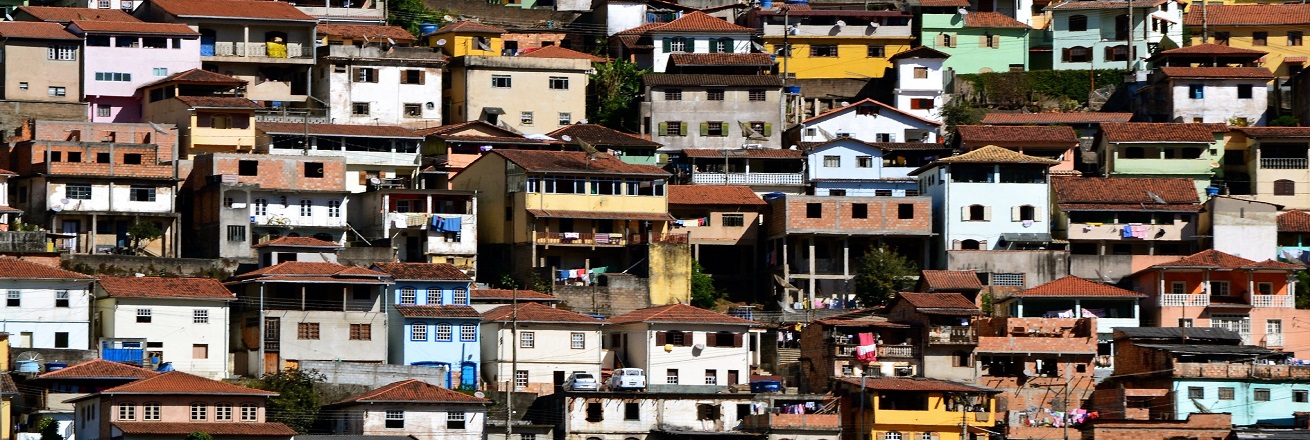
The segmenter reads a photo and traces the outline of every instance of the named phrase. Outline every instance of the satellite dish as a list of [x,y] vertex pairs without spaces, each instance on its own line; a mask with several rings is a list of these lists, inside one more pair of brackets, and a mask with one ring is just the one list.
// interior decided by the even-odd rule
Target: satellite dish
[[967,9],[963,7],[962,7],[957,10],[959,15],[966,15],[969,13]]
[[846,22],[843,20],[839,20],[835,23],[836,27],[840,28],[846,26]]
[[1155,203],[1160,204],[1168,204],[1165,200],[1154,192],[1148,190],[1146,193]]
[[450,15],[446,15],[442,17],[444,21],[451,22],[455,21],[455,18]]
[[572,137],[568,135],[562,135],[560,139],[566,142],[570,142],[572,141]]
[[396,44],[394,40],[390,37],[387,37],[387,40],[389,44],[394,46]]
[[869,27],[873,28],[877,28],[879,25],[879,23],[875,21],[870,21],[868,24]]
[[380,185],[381,181],[378,177],[373,177],[369,178],[369,183],[376,186],[376,185]]
[[155,132],[162,134],[167,134],[169,133],[156,123],[147,121],[149,122],[148,123]]
[[60,198],[60,204],[64,205],[71,204],[70,199],[66,198],[62,198],[61,200]]
[[38,352],[34,351],[24,351],[26,352],[19,353],[15,359],[17,361],[22,362],[27,361],[41,363],[44,359],[42,355]]
[[440,39],[436,41],[436,45],[440,46],[444,46],[446,44],[446,40],[444,39]]
[[474,396],[478,398],[485,398],[485,393],[481,391],[478,391],[474,393]]

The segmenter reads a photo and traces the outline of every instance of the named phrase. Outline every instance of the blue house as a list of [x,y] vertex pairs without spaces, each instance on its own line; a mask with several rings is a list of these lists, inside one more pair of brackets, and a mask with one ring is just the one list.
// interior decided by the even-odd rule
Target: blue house
[[851,137],[843,137],[825,142],[805,143],[808,178],[814,195],[826,196],[890,196],[901,197],[918,195],[917,179],[909,176],[910,171],[951,154],[945,145],[936,143],[902,142],[867,142]]
[[395,283],[388,287],[389,330],[388,339],[388,358],[390,364],[427,366],[443,369],[447,388],[474,389],[477,385],[477,374],[480,357],[479,328],[482,316],[470,306],[471,279],[454,265],[442,263],[374,263],[373,269],[392,275]]

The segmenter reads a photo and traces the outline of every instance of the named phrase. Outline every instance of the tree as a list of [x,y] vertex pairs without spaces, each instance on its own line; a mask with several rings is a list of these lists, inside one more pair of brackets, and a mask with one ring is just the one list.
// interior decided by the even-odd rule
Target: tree
[[945,127],[945,133],[954,133],[956,126],[963,125],[977,125],[981,120],[983,112],[962,99],[957,97],[943,107],[940,114]]
[[1299,126],[1299,122],[1296,117],[1285,115],[1273,119],[1269,121],[1267,125],[1272,126],[1286,126],[1290,127]]
[[142,244],[157,240],[163,236],[163,230],[156,224],[152,222],[142,222],[138,221],[130,226],[127,231],[132,241],[132,250],[136,253],[142,253]]
[[319,394],[315,390],[317,384],[323,383],[326,378],[315,370],[288,369],[267,375],[256,384],[256,388],[279,393],[278,396],[270,398],[267,405],[267,420],[283,423],[300,433],[305,433],[314,421],[320,408]]
[[424,23],[431,23],[440,25],[445,24],[442,17],[446,15],[444,11],[439,11],[428,7],[424,0],[389,0],[387,4],[388,13],[387,18],[390,25],[402,27],[414,35],[420,35],[419,24]]
[[862,306],[867,307],[885,306],[894,298],[896,294],[909,288],[911,277],[918,271],[915,264],[886,246],[869,249],[860,260],[855,277],[856,295]]
[[1295,292],[1295,308],[1300,309],[1310,309],[1310,272],[1304,271],[1299,271],[1295,274],[1297,281]]
[[204,432],[193,432],[189,434],[185,437],[185,440],[213,440],[212,436]]
[[693,260],[692,264],[691,285],[691,304],[694,306],[707,309],[712,308],[723,295],[714,285],[711,277],[703,272],[703,268],[697,260]]
[[36,426],[37,429],[40,434],[40,440],[63,440],[63,436],[58,433],[59,429],[59,424],[52,418],[47,417],[39,420]]
[[639,129],[638,103],[641,97],[641,76],[650,72],[639,68],[634,63],[619,59],[604,63],[594,63],[595,73],[589,76],[591,89],[588,112],[590,122],[619,130],[635,132]]

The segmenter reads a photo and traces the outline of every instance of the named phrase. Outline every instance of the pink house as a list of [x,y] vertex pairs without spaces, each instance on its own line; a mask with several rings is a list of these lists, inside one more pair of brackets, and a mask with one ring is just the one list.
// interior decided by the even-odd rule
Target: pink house
[[145,378],[68,400],[75,405],[74,429],[79,440],[128,440],[150,438],[181,438],[193,432],[204,432],[219,440],[230,439],[289,440],[297,433],[282,423],[265,421],[267,399],[278,394],[273,392],[249,388],[174,371]]
[[92,21],[74,20],[68,27],[68,31],[84,40],[83,91],[92,122],[142,122],[141,100],[136,96],[141,86],[160,80],[172,74],[201,67],[199,52],[200,34],[184,24],[122,21]]

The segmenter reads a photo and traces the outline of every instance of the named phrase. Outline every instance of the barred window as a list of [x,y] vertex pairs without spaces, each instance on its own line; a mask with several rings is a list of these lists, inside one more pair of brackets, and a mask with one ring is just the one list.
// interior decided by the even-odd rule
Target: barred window
[[444,323],[439,323],[436,325],[435,336],[435,341],[452,341],[452,329],[450,324]]
[[570,341],[571,349],[585,349],[585,333],[581,332],[570,332]]
[[477,325],[469,323],[467,324],[462,324],[460,328],[461,330],[461,341],[475,341],[477,337]]
[[320,339],[320,323],[298,323],[298,339],[303,340],[316,340]]
[[1013,286],[1022,287],[1024,284],[1024,274],[1020,273],[991,273],[992,281],[991,285],[998,286]]
[[410,334],[410,339],[413,341],[427,341],[427,325],[423,323],[415,323],[411,325]]
[[193,324],[205,324],[209,323],[209,311],[205,309],[197,309],[193,311]]

